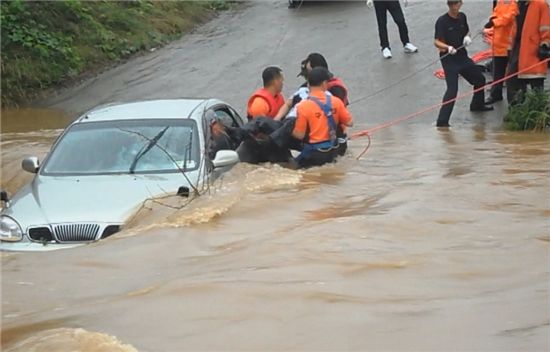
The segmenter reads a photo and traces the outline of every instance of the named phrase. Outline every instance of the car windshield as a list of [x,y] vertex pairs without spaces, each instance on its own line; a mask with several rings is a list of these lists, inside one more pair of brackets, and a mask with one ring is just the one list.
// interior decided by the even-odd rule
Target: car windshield
[[200,157],[197,131],[193,120],[183,119],[165,119],[163,120],[135,120],[79,123],[71,126],[56,145],[43,166],[41,173],[45,175],[87,175],[133,173],[153,173],[189,171],[198,168]]

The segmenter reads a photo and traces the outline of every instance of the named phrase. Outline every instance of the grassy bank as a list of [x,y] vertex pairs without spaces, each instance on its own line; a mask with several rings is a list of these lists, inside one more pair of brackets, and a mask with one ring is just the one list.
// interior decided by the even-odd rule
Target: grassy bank
[[1,101],[3,106],[13,106],[37,97],[43,92],[64,82],[69,82],[88,72],[92,72],[118,60],[124,59],[140,51],[154,48],[177,38],[197,24],[206,20],[218,10],[225,9],[228,4],[224,1],[147,1],[143,0],[125,1],[84,1],[74,0],[52,1],[15,1],[1,1],[1,86],[2,90]]
[[505,128],[512,131],[528,131],[543,132],[548,130],[550,125],[550,90],[543,91],[533,90],[529,90],[520,98],[521,103],[511,106],[504,120]]

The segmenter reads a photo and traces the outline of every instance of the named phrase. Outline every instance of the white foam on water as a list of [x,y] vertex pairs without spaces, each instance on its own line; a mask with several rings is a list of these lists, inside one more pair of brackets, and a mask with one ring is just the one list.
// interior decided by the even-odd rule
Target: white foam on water
[[96,332],[92,332],[79,328],[58,328],[34,333],[32,336],[15,343],[4,350],[6,352],[41,352],[45,351],[66,352],[137,352],[138,350],[129,344],[123,343],[113,336],[107,334]]
[[250,193],[256,193],[271,192],[290,189],[298,186],[302,180],[304,171],[287,169],[275,164],[252,165],[248,164],[239,164],[232,170],[215,181],[210,187],[209,191],[202,195],[189,199],[175,196],[147,202],[133,217],[126,227],[126,231],[117,237],[133,235],[155,227],[182,227],[207,223],[227,212]]

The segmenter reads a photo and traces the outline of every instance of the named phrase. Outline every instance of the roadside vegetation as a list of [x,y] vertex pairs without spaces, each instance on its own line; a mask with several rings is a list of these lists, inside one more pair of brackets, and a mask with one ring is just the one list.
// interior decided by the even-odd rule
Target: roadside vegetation
[[506,129],[513,131],[527,131],[544,132],[550,128],[550,90],[543,91],[533,90],[532,89],[527,91],[523,98],[523,102],[514,106],[511,106],[504,120]]
[[13,106],[37,97],[49,88],[55,87],[63,83],[74,81],[86,73],[94,72],[112,63],[126,58],[140,51],[153,49],[179,37],[199,23],[208,19],[218,10],[222,10],[228,8],[228,2],[223,0],[207,1],[147,1],[143,0],[123,1],[104,0],[100,1],[61,0],[57,1],[1,1],[1,56],[0,63],[2,76],[1,86],[2,90],[1,101],[3,106]]

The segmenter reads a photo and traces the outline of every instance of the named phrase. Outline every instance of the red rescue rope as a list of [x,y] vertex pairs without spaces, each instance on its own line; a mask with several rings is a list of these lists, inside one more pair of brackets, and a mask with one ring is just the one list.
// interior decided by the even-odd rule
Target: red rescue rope
[[[492,49],[486,49],[486,50],[479,52],[475,54],[471,57],[473,62],[476,63],[489,59],[493,57],[493,54]],[[445,79],[445,75],[444,70],[441,68],[434,72],[434,74],[437,78],[441,79]]]
[[[477,53],[472,56],[472,60],[475,63],[489,59],[493,57],[493,52],[492,48]],[[492,46],[494,29],[492,28],[488,29],[484,29],[481,33],[485,36],[484,37],[483,41]],[[445,77],[444,70],[441,68],[434,72],[435,76],[440,79],[444,79]]]
[[371,134],[372,134],[378,131],[409,120],[426,113],[466,97],[496,84],[502,83],[511,78],[519,75],[539,65],[545,64],[549,62],[550,58],[541,61],[524,69],[506,76],[501,79],[494,81],[483,86],[458,96],[452,99],[431,106],[405,116],[397,118],[375,126],[374,127],[353,133],[350,138],[351,140],[362,137],[368,137],[369,141],[367,147],[361,152],[357,158],[357,160],[359,159],[367,152],[371,145]]

